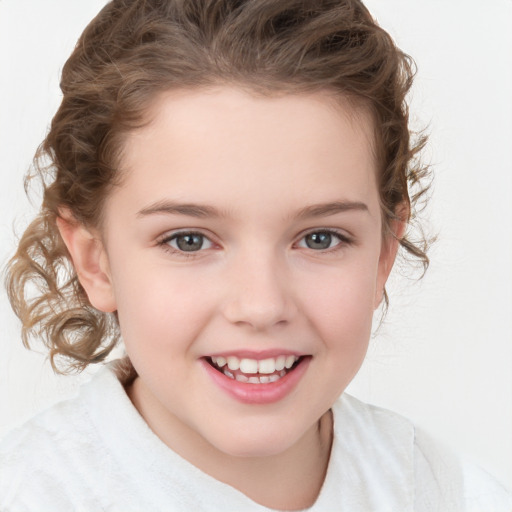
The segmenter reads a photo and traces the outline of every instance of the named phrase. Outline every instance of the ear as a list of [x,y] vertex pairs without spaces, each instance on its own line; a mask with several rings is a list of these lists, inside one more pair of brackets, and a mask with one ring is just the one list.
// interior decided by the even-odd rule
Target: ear
[[70,212],[62,211],[56,220],[60,234],[70,254],[80,282],[86,292],[91,305],[102,312],[112,312],[117,309],[111,277],[107,254],[98,233],[93,232],[74,219]]
[[385,284],[393,267],[401,240],[403,237],[407,226],[408,212],[409,210],[406,206],[397,211],[399,219],[391,221],[390,228],[390,232],[386,233],[383,238],[379,260],[374,306],[375,310],[381,303],[384,297]]

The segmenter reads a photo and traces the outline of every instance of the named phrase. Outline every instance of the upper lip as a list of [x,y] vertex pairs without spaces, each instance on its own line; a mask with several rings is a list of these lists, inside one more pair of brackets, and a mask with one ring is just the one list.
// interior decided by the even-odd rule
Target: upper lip
[[209,358],[214,357],[222,357],[226,358],[232,356],[242,359],[247,359],[262,360],[270,358],[274,358],[282,355],[287,356],[294,355],[292,356],[301,357],[307,354],[287,349],[269,349],[265,350],[237,350],[217,352],[204,356]]

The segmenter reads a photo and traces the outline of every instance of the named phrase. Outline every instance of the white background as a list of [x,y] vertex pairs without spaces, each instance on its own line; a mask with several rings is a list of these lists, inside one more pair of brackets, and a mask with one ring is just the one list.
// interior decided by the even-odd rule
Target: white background
[[[368,7],[407,53],[413,56],[420,67],[412,99],[413,124],[417,129],[427,125],[432,138],[426,155],[436,173],[434,193],[427,210],[429,229],[440,237],[431,253],[432,265],[420,284],[396,274],[390,287],[391,308],[386,321],[374,339],[368,358],[349,391],[366,400],[398,411],[471,458],[512,488],[512,39],[512,0],[367,0]],[[23,193],[22,178],[59,102],[58,74],[83,27],[104,4],[104,0],[0,0],[0,265],[4,265],[15,246],[14,230],[20,232],[35,212]],[[28,352],[21,347],[19,327],[2,290],[0,297],[0,433],[68,393],[89,376],[54,378],[42,354]]]

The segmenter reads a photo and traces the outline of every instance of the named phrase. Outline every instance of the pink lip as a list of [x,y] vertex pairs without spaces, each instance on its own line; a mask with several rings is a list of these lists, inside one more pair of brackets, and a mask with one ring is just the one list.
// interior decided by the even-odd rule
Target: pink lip
[[[264,384],[255,384],[243,383],[228,377],[211,366],[206,359],[201,359],[204,369],[216,385],[223,391],[227,393],[238,401],[247,404],[268,404],[276,402],[286,397],[297,385],[305,373],[311,360],[311,357],[304,357],[293,370],[277,381],[272,383]],[[266,355],[264,357],[273,357]]]
[[257,351],[244,350],[238,351],[226,352],[210,354],[206,357],[222,357],[226,358],[230,356],[234,356],[240,359],[245,358],[259,360],[270,358],[275,358],[282,355],[287,356],[292,355],[298,357],[305,355],[288,350],[271,349],[273,350]]

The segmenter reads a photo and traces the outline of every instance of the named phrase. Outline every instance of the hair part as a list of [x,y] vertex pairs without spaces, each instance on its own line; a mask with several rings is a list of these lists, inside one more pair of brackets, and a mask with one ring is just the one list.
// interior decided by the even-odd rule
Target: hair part
[[[40,176],[44,192],[40,213],[23,234],[17,252],[8,264],[6,278],[7,290],[13,309],[22,321],[22,340],[28,348],[33,338],[42,339],[48,349],[51,362],[56,371],[77,370],[105,359],[120,338],[116,314],[101,312],[92,307],[71,263],[69,254],[57,229],[56,220],[64,208],[85,226],[101,225],[102,206],[111,189],[120,179],[118,167],[126,134],[143,125],[150,103],[159,93],[170,90],[227,85],[239,87],[264,95],[327,91],[363,105],[370,110],[375,122],[375,145],[378,167],[378,183],[383,219],[383,234],[393,236],[393,221],[409,221],[428,188],[428,168],[422,167],[417,156],[427,140],[422,136],[411,142],[406,98],[415,74],[413,60],[397,48],[389,35],[379,27],[360,0],[114,0],[108,3],[84,31],[63,69],[61,84],[63,98],[46,138],[35,155],[33,176]],[[427,267],[426,239],[415,241],[404,235],[399,241],[403,249]]]

